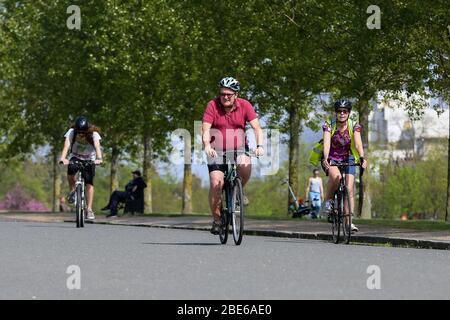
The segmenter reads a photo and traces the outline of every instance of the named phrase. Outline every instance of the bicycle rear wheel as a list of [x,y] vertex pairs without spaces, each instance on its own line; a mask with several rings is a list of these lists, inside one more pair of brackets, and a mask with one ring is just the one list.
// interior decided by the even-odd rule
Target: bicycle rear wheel
[[229,229],[228,208],[227,203],[226,188],[223,188],[222,192],[221,211],[221,225],[219,233],[220,242],[223,244],[227,243]]
[[233,188],[232,209],[232,223],[233,235],[234,241],[236,245],[240,245],[243,236],[244,224],[244,206],[243,199],[244,199],[241,179],[238,176],[235,180],[235,184]]
[[344,215],[343,214],[342,228],[345,241],[346,244],[349,244],[351,237],[352,212],[351,210],[350,203],[350,199],[348,191],[346,187],[344,187],[343,197],[343,209],[348,208]]
[[82,187],[81,185],[77,185],[76,188],[76,227],[79,228],[84,226],[83,215],[84,214],[83,212],[82,193]]
[[333,242],[338,245],[340,238],[340,226],[341,218],[340,207],[340,203],[341,203],[339,194],[334,198],[337,199],[337,207],[336,206],[336,201],[334,200],[333,199],[331,214],[332,224],[331,229],[332,227],[332,234]]

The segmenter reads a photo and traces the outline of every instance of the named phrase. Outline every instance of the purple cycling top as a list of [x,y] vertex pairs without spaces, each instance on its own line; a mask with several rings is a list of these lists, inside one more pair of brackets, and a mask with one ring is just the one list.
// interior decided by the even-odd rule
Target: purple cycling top
[[[336,129],[335,133],[331,138],[331,142],[329,155],[329,159],[336,161],[347,161],[351,153],[351,141],[348,129],[346,129],[342,132]],[[327,122],[323,126],[323,131],[332,132],[332,129]],[[356,124],[353,128],[353,132],[361,132],[362,128],[360,124]]]

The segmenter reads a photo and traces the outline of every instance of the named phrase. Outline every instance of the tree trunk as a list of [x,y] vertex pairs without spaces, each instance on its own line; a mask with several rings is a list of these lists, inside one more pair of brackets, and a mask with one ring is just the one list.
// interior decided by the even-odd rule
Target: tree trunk
[[144,133],[144,153],[143,170],[143,174],[144,180],[148,187],[144,189],[144,213],[153,213],[152,202],[152,172],[153,168],[152,161],[152,142],[151,135],[147,133]]
[[[361,134],[362,141],[364,148],[364,153],[365,157],[369,158],[369,115],[370,111],[369,106],[368,99],[364,99],[360,101],[359,123],[362,127]],[[362,211],[358,214],[364,219],[372,219],[371,210],[370,182],[370,170],[365,170],[363,178],[363,184],[360,184],[359,194],[364,193]]]
[[52,207],[52,211],[55,212],[60,212],[60,207],[61,185],[61,178],[59,170],[59,160],[57,148],[54,145],[52,154],[53,162],[53,192]]
[[447,202],[445,220],[447,223],[448,219],[448,218],[450,210],[450,111],[449,113],[449,130],[448,149],[448,166],[447,185]]
[[183,186],[182,209],[182,214],[188,214],[192,213],[192,168],[191,161],[192,157],[191,152],[191,140],[185,137],[184,140],[184,171]]
[[184,167],[183,191],[182,208],[182,214],[188,214],[192,213],[192,165],[190,164],[185,164]]
[[120,155],[119,149],[114,145],[113,144],[112,151],[111,159],[110,178],[110,195],[114,191],[118,189],[119,185],[118,178],[119,158],[119,153]]
[[[290,110],[289,119],[289,184],[291,185],[293,192],[296,196],[298,195],[299,179],[298,175],[299,161],[299,143],[300,121],[300,116],[298,110],[293,105]],[[288,192],[288,209],[291,202],[296,200],[292,198],[290,192]]]

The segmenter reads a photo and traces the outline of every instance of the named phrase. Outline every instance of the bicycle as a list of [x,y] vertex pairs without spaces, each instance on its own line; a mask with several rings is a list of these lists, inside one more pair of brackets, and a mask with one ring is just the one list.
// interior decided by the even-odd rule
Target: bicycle
[[[344,237],[345,243],[349,244],[351,239],[352,229],[351,231],[353,213],[351,211],[351,204],[348,190],[346,186],[346,175],[344,171],[345,167],[356,166],[360,166],[360,164],[351,163],[347,162],[336,162],[329,165],[332,166],[337,166],[341,174],[341,177],[338,188],[335,192],[331,204],[331,208],[330,217],[332,225],[331,227],[332,231],[332,236],[334,244],[338,244],[340,240],[340,231],[342,225],[342,230]],[[361,175],[362,177],[363,170],[361,166]]]
[[[242,241],[244,228],[244,196],[241,178],[239,176],[236,163],[238,154],[245,154],[251,156],[258,157],[252,152],[248,152],[233,150],[235,151],[227,151],[220,154],[224,159],[227,166],[224,176],[224,185],[222,189],[221,208],[221,224],[219,234],[220,241],[223,245],[227,243],[230,225],[232,228],[233,238],[236,245],[240,245]],[[229,161],[231,156],[234,161]]]
[[[76,228],[83,228],[85,224],[86,204],[85,183],[84,178],[82,173],[88,165],[94,165],[94,161],[90,161],[70,160],[68,165],[75,165],[78,169],[76,175],[75,193],[76,195],[75,199],[76,215]],[[64,162],[60,162],[61,165]]]

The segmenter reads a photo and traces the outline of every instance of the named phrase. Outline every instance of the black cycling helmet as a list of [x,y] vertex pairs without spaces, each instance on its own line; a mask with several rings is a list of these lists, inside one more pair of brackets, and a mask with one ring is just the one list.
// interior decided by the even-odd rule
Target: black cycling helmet
[[240,90],[240,84],[235,78],[231,77],[225,77],[219,82],[219,86],[221,87],[228,88],[236,92],[239,92]]
[[348,110],[350,112],[352,109],[352,104],[349,100],[343,99],[339,100],[337,100],[334,105],[335,111],[336,111],[340,108],[344,108]]
[[89,123],[87,117],[83,116],[80,116],[76,119],[75,124],[75,129],[80,132],[84,132],[88,130],[89,128]]

